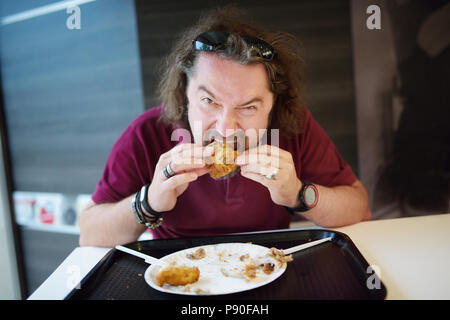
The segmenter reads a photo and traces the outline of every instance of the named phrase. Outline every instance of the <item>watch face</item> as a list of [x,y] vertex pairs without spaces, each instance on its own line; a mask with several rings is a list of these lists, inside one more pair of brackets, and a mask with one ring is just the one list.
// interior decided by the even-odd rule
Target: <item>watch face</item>
[[304,199],[306,203],[309,207],[314,207],[316,203],[317,197],[316,192],[313,186],[308,186],[305,191],[304,194]]

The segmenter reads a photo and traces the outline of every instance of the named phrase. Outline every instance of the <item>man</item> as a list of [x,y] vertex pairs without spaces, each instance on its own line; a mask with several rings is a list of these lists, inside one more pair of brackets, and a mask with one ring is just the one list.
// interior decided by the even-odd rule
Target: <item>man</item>
[[[247,23],[247,19],[235,10],[223,9],[210,12],[200,18],[199,22],[180,37],[167,61],[159,89],[162,105],[145,112],[132,122],[113,147],[103,174],[92,197],[93,201],[80,216],[80,245],[111,246],[135,241],[148,227],[155,238],[193,237],[239,232],[288,228],[292,214],[299,214],[321,226],[336,227],[370,219],[367,191],[340,156],[333,143],[304,107],[302,101],[302,60],[293,35],[263,31]],[[215,140],[222,142],[240,132],[245,132],[245,139],[238,142],[240,151],[236,161],[241,171],[220,180],[214,180],[207,173],[214,149],[209,146],[211,130],[215,135]]]

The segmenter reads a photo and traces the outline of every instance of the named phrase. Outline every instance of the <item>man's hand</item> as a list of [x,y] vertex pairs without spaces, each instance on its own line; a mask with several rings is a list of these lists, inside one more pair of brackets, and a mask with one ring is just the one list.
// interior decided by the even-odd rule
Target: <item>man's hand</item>
[[[175,207],[177,199],[187,188],[190,182],[194,181],[200,176],[209,172],[206,167],[207,159],[215,151],[210,147],[203,147],[198,145],[183,143],[176,146],[167,152],[161,155],[155,169],[154,177],[148,191],[148,200],[149,204],[154,211],[161,212],[172,210]],[[168,179],[164,174],[162,170],[170,163],[170,167],[176,174]]]
[[[260,183],[268,188],[273,202],[279,205],[290,207],[294,207],[298,205],[298,194],[302,186],[302,182],[298,178],[296,172],[295,167],[291,153],[276,147],[268,145],[264,145],[247,150],[247,151],[237,157],[236,163],[241,166],[241,174],[245,177]],[[275,173],[273,180],[265,176]]]
[[[298,194],[303,184],[298,180],[291,153],[273,146],[264,145],[249,150],[239,156],[236,160],[237,164],[241,166],[241,173],[243,176],[258,182],[267,187],[274,203],[289,207],[296,207],[298,204]],[[340,185],[332,187],[326,187],[316,184],[321,199],[317,206],[306,214],[300,213],[304,218],[324,227],[338,227],[347,225],[362,221],[371,219],[371,213],[368,204],[368,193],[362,184],[359,180],[350,185]],[[265,176],[276,172],[273,180]]]

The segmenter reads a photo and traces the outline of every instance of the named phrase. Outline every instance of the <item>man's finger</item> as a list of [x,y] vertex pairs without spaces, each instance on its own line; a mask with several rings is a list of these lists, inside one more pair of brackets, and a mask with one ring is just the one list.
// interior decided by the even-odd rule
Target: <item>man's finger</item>
[[182,154],[180,155],[185,158],[189,157],[200,158],[213,155],[214,149],[212,146],[207,146],[205,147],[197,145],[191,145],[191,147],[187,147],[182,149],[178,154],[178,155]]
[[274,171],[275,169],[274,167],[265,165],[257,164],[247,164],[249,165],[241,166],[241,171],[244,172],[253,173],[262,175],[266,175]]
[[260,183],[268,188],[271,181],[260,174],[249,172],[241,171],[241,175],[247,178],[255,181]]
[[194,169],[188,172],[193,172],[197,174],[199,177],[207,173],[209,173],[209,169],[205,167],[206,168]]
[[196,169],[203,168],[206,166],[206,162],[204,160],[201,160],[197,161],[186,161],[186,163],[180,162],[170,162],[170,166],[173,171],[177,174],[186,171],[191,171],[192,169]]
[[174,176],[173,176],[165,181],[163,183],[164,186],[170,189],[174,189],[181,185],[194,181],[198,178],[198,174],[194,172],[187,172],[185,173],[181,173]]
[[243,156],[239,156],[236,160],[237,164],[242,166],[244,165],[255,164],[259,164],[263,166],[270,166],[278,168],[280,165],[280,161],[284,161],[285,160],[277,156],[264,154],[252,153],[254,154],[249,154],[247,157]]
[[171,156],[171,161],[177,163],[181,163],[185,164],[192,163],[200,163],[204,159],[209,158],[213,154],[214,150],[212,147],[204,147],[192,144],[188,146],[180,149],[179,148],[178,152],[174,152]]
[[288,159],[291,155],[289,152],[278,147],[271,145],[270,145],[264,144],[266,145],[262,145],[246,150],[250,153],[264,154],[276,156],[279,156],[285,159]]
[[172,156],[182,153],[186,152],[187,153],[191,152],[193,154],[197,154],[202,155],[202,153],[208,151],[206,150],[212,149],[213,151],[213,146],[202,146],[197,144],[189,143],[180,143],[174,147],[170,150],[167,152]]

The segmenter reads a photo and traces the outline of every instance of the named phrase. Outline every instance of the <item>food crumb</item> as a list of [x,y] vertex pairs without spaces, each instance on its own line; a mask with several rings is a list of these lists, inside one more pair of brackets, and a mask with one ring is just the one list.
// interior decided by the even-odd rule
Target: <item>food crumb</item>
[[244,260],[249,258],[249,254],[244,254],[246,255],[241,255],[239,259],[240,261],[244,261]]
[[289,262],[293,261],[292,254],[286,256],[283,251],[272,247],[269,252],[268,256],[272,257],[278,264],[281,268],[283,266],[288,262]]
[[250,264],[245,266],[245,270],[244,273],[243,273],[245,277],[252,278],[252,279],[256,277],[257,266]]
[[142,277],[142,274],[140,273],[138,273],[138,277]]
[[195,293],[201,295],[205,294],[209,294],[210,291],[208,290],[204,290],[200,288],[196,288],[198,289],[195,289]]
[[204,248],[199,248],[193,253],[187,254],[186,257],[192,260],[198,260],[204,258],[206,255],[206,250],[205,252]]
[[264,263],[266,264],[261,264],[260,266],[265,274],[269,275],[270,274],[274,271],[274,269],[275,265],[271,263]]

